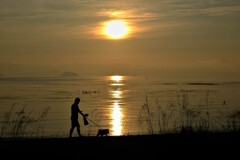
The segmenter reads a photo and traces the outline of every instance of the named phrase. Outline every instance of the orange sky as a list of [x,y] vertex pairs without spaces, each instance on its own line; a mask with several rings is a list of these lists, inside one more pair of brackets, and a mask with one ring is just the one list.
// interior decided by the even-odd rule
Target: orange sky
[[[124,74],[168,74],[172,75],[177,74],[193,75],[197,74],[206,76],[213,75],[231,76],[236,78],[240,78],[240,44],[240,1],[236,0],[204,0],[200,1],[196,0],[191,1],[185,0],[167,0],[163,1],[153,0],[135,0],[131,1],[121,0],[112,1],[108,0],[95,1],[75,0],[43,0],[39,1],[25,0],[0,0],[0,67],[0,73],[3,75],[27,75],[36,74],[55,75],[66,70],[70,70],[76,72],[84,71],[94,73],[108,74],[116,72]],[[109,36],[103,34],[104,24],[113,20],[121,20],[127,23],[127,27],[130,29],[127,35],[121,39],[109,39]]]

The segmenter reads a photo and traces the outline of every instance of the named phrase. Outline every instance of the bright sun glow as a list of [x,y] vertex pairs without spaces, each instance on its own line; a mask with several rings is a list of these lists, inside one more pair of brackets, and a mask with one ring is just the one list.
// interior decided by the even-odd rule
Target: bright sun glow
[[122,80],[122,76],[114,75],[116,76],[111,76],[111,79],[114,81],[121,81]]
[[104,32],[109,38],[114,39],[119,39],[123,38],[127,35],[129,31],[129,27],[127,26],[126,22],[119,20],[112,20],[114,21],[107,22],[105,25]]

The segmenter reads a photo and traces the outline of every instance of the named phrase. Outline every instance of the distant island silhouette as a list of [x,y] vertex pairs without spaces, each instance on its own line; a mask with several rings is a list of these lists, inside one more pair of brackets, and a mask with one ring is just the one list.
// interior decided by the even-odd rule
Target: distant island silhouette
[[63,76],[78,76],[78,74],[74,72],[71,72],[68,71],[64,72],[60,75]]

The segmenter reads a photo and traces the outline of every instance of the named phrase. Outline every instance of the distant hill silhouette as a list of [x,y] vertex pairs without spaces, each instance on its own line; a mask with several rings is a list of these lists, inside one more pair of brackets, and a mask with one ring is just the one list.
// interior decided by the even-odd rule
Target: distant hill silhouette
[[65,71],[67,72],[62,73],[61,76],[78,76],[78,74],[73,72]]

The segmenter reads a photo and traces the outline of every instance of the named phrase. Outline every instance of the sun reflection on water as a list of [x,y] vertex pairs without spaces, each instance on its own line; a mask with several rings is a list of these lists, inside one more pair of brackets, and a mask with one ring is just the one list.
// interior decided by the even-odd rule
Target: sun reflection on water
[[122,134],[122,112],[119,104],[117,103],[119,102],[114,102],[112,112],[112,127],[113,131],[112,135],[118,136]]
[[112,91],[112,92],[111,96],[112,94],[112,98],[117,99],[123,98],[122,97],[122,91],[120,90],[116,90]]
[[113,90],[110,91],[110,95],[112,99],[112,105],[111,103],[112,108],[111,115],[112,123],[111,121],[112,127],[111,131],[112,130],[113,131],[112,135],[117,136],[122,135],[122,126],[123,112],[121,104],[122,104],[123,92],[120,87],[123,85],[123,76],[115,75],[110,77],[111,83],[110,85],[113,86]]

